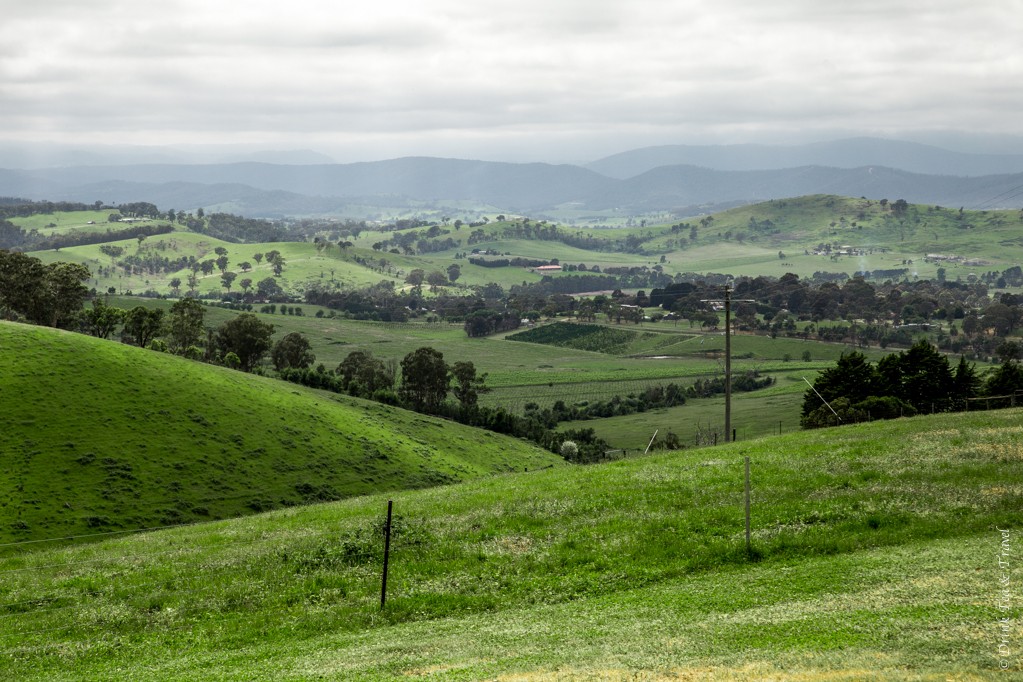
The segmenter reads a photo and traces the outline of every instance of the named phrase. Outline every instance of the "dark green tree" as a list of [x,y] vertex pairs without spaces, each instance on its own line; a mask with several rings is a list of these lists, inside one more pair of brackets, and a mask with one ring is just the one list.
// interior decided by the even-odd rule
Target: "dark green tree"
[[171,351],[183,355],[190,347],[197,346],[205,334],[204,327],[205,308],[198,300],[188,297],[178,301],[171,306],[168,327],[168,344]]
[[20,316],[35,324],[65,328],[70,328],[76,324],[83,304],[89,293],[83,282],[91,276],[88,268],[79,264],[60,262],[44,265],[39,259],[19,253],[14,253],[0,250],[0,313],[15,319]]
[[990,398],[989,404],[995,407],[1006,407],[1014,405],[1018,402],[1015,397],[1018,393],[1023,392],[1023,367],[1015,360],[1007,359],[988,376],[983,388],[983,395]]
[[977,397],[982,386],[982,382],[976,371],[975,365],[966,361],[962,355],[955,371],[953,383],[954,387],[954,410],[967,410],[970,399]]
[[478,375],[473,363],[469,361],[457,361],[450,368],[451,378],[455,381],[452,391],[464,414],[470,413],[477,408],[479,394],[490,392],[485,383],[487,374]]
[[410,271],[406,277],[405,282],[414,286],[421,286],[425,280],[425,270],[417,268]]
[[215,337],[216,348],[224,354],[233,352],[238,356],[240,363],[239,368],[243,371],[249,372],[262,360],[271,349],[274,325],[264,322],[252,313],[243,313],[225,323],[218,328]]
[[45,316],[39,323],[62,328],[70,328],[76,321],[84,302],[89,295],[89,289],[82,283],[91,277],[91,273],[86,266],[75,263],[56,262],[45,266],[46,273],[41,300],[44,302]]
[[257,284],[257,291],[260,297],[267,299],[271,299],[282,296],[284,292],[276,280],[271,277],[260,280]]
[[951,406],[955,392],[954,378],[946,356],[941,353],[925,339],[921,339],[905,352],[899,354],[899,361],[902,368],[902,394],[889,394],[904,400],[923,413],[947,411]]
[[426,275],[427,282],[430,286],[431,292],[436,292],[439,287],[447,285],[449,282],[448,278],[442,271],[432,271]]
[[295,368],[304,369],[312,365],[316,356],[312,353],[310,341],[302,334],[298,332],[291,332],[275,343],[271,352],[271,360],[275,368],[279,372],[287,368]]
[[371,397],[376,391],[393,389],[394,375],[380,359],[373,357],[369,351],[352,351],[339,365],[336,372],[340,377],[342,389],[350,394],[360,397]]
[[143,348],[147,347],[152,340],[161,333],[164,320],[164,309],[148,309],[142,306],[137,306],[126,312],[123,333],[133,340],[136,345]]
[[849,406],[874,395],[878,381],[878,372],[861,352],[854,351],[850,353],[841,355],[834,368],[826,369],[819,374],[813,385],[814,390],[805,390],[801,414],[804,419],[820,407],[828,408],[822,405],[821,398],[831,403],[841,398],[845,399]]
[[93,300],[91,308],[86,308],[82,313],[82,325],[83,331],[98,338],[107,339],[125,319],[126,311],[122,309],[110,306],[101,297]]
[[419,412],[435,412],[444,401],[448,391],[450,376],[442,353],[430,347],[422,347],[405,356],[401,362],[401,370],[402,382],[398,392],[399,398],[405,406]]
[[5,317],[15,319],[21,316],[32,319],[43,306],[38,300],[43,290],[46,273],[45,267],[39,259],[20,253],[0,250],[0,311]]
[[231,272],[225,272],[221,276],[222,284],[229,292],[234,281],[237,277],[237,273]]
[[282,254],[275,249],[265,253],[265,260],[271,265],[274,275],[278,277],[282,274],[286,261]]

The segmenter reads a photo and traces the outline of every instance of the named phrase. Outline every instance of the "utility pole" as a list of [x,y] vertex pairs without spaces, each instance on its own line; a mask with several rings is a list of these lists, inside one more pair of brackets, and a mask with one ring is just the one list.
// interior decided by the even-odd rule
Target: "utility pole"
[[730,288],[726,283],[724,296],[725,316],[725,432],[725,443],[730,442],[731,436],[731,329],[731,323],[730,319],[731,307],[731,292]]
[[[726,283],[724,293],[724,299],[718,300],[702,300],[707,303],[716,304],[723,303],[725,312],[725,426],[724,442],[728,443],[732,440],[731,417],[731,294],[731,287]],[[752,299],[743,299],[738,302],[756,302]]]

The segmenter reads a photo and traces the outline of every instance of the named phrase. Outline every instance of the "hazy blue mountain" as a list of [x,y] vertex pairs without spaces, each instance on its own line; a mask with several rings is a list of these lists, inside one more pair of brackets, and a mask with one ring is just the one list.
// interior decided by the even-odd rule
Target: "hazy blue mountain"
[[[306,196],[347,198],[367,196],[395,196],[427,201],[454,200],[475,201],[508,210],[531,210],[576,200],[602,190],[615,182],[578,166],[539,164],[520,164],[410,157],[386,161],[364,163],[296,166],[259,163],[188,165],[161,164],[99,167],[87,166],[21,171],[21,183],[8,188],[0,188],[0,194],[16,194],[36,198],[40,195],[33,187],[46,188],[50,197],[53,187],[64,187],[59,196],[67,198],[93,189],[97,183],[115,181],[153,185],[184,183],[208,185],[243,185],[262,190],[281,190]],[[110,185],[108,196],[98,197],[108,202],[132,201]],[[134,197],[137,187],[125,185],[125,189]],[[202,205],[177,202],[179,206]]]
[[661,166],[689,165],[724,171],[741,171],[783,169],[807,166],[819,166],[850,169],[863,167],[880,166],[929,175],[980,176],[1023,172],[1023,154],[983,154],[956,152],[920,143],[869,138],[854,138],[842,140],[790,146],[774,146],[753,144],[704,146],[676,145],[651,147],[622,152],[585,165],[589,169],[612,178],[627,179]]
[[381,207],[424,207],[461,202],[510,213],[541,213],[568,204],[580,210],[617,210],[626,214],[671,210],[689,215],[744,203],[812,194],[833,194],[972,208],[1017,208],[1023,204],[1023,173],[962,177],[916,173],[877,165],[846,168],[811,165],[765,170],[717,170],[691,165],[661,165],[626,179],[616,179],[573,165],[521,164],[411,157],[386,161],[348,164],[289,165],[261,163],[88,166],[26,170],[0,170],[0,196],[110,203],[149,201],[163,207],[190,210],[200,206],[254,216],[326,214],[362,217],[352,212],[351,205]]
[[619,182],[613,189],[586,198],[585,205],[594,210],[617,208],[634,212],[670,210],[695,205],[720,206],[815,194],[832,194],[857,197],[903,199],[913,203],[981,208],[1016,207],[1023,204],[1023,173],[969,178],[924,175],[881,167],[846,169],[809,166],[778,170],[750,171],[719,171],[691,166],[665,166]]

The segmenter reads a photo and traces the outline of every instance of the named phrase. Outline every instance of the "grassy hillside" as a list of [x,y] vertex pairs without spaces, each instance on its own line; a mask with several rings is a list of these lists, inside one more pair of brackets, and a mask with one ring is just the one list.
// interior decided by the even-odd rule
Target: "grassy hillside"
[[[909,267],[910,274],[933,279],[938,267],[946,267],[948,279],[1008,268],[1023,261],[1019,232],[1023,222],[1023,213],[1013,211],[963,210],[941,206],[909,205],[903,214],[891,210],[896,197],[887,203],[859,198],[817,195],[759,203],[714,214],[704,226],[694,219],[699,239],[667,257],[674,269],[683,261],[691,265],[690,270],[698,272],[712,271],[751,276],[765,275],[780,276],[789,271],[804,277],[819,271],[854,273],[859,270],[879,270]],[[848,245],[864,251],[864,255],[835,257],[813,255],[814,247],[827,242],[837,247]],[[923,258],[929,252],[987,261],[976,265],[924,262]],[[671,247],[671,236],[667,234],[649,243],[652,249],[658,244]],[[902,261],[913,260],[912,267]]]
[[521,442],[373,403],[312,392],[301,387],[76,334],[0,322],[0,345],[5,359],[0,394],[0,430],[4,457],[0,466],[0,541],[46,538],[222,518],[279,507],[395,489],[435,485],[493,473],[537,468],[561,461],[557,457]]
[[[1011,675],[1021,673],[1018,656],[998,657],[1000,551],[1016,553],[1023,500],[1023,460],[1019,452],[1020,410],[910,419],[797,434],[590,467],[564,467],[394,495],[395,517],[387,607],[380,610],[381,523],[386,497],[367,497],[65,548],[30,549],[0,560],[0,667],[11,679],[284,679],[388,680],[405,678],[456,679],[983,679],[996,677],[1003,659]],[[752,458],[752,555],[745,552],[743,525],[743,462]],[[1013,610],[1006,634],[1015,647],[1023,633]]]
[[[286,242],[238,244],[191,232],[181,231],[170,234],[150,237],[141,243],[134,239],[111,241],[109,245],[123,248],[125,256],[166,258],[172,260],[191,256],[200,261],[217,258],[216,247],[227,249],[228,271],[238,273],[232,291],[241,291],[241,279],[252,279],[253,287],[261,280],[273,276],[272,266],[265,261],[257,262],[253,256],[277,249],[287,262],[278,284],[286,290],[296,291],[313,282],[345,288],[363,287],[388,279],[400,282],[396,269],[389,274],[355,262],[354,258],[360,251],[343,252],[338,248],[319,250],[314,244],[306,242]],[[172,293],[170,283],[173,278],[181,279],[180,291],[187,291],[187,282],[191,269],[184,267],[165,272],[128,274],[114,264],[118,260],[101,253],[101,243],[31,253],[45,262],[64,261],[80,262],[89,268],[94,278],[87,283],[103,293],[113,286],[116,291],[140,293],[151,290],[163,294]],[[197,291],[203,295],[219,296],[225,292],[218,269],[209,274],[197,273],[199,280]],[[247,261],[252,268],[245,271],[239,266]]]

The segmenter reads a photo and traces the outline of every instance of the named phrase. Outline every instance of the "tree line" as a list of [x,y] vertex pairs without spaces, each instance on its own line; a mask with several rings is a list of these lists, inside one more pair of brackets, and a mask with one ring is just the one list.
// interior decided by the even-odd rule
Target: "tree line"
[[435,415],[475,427],[529,440],[574,462],[583,463],[604,460],[610,447],[605,441],[596,437],[592,429],[555,431],[549,415],[533,414],[517,415],[501,407],[480,406],[478,397],[490,390],[486,385],[486,373],[479,374],[471,361],[458,361],[448,365],[442,353],[430,347],[422,347],[404,356],[400,364],[375,358],[370,351],[353,351],[331,372],[321,365],[313,369],[311,360],[303,366],[294,365],[280,370],[280,377],[291,382],[397,406],[421,413]]
[[875,364],[870,362],[863,353],[855,351],[842,355],[834,367],[822,371],[804,395],[801,412],[801,425],[807,429],[877,419],[887,419],[926,413],[966,411],[979,399],[984,399],[985,406],[1004,407],[1016,404],[1016,395],[1023,393],[1023,368],[1020,364],[1023,350],[1017,342],[1007,342],[1000,348],[1001,364],[983,379],[974,366],[962,356],[954,369],[946,356],[922,338],[905,351],[887,355]]

